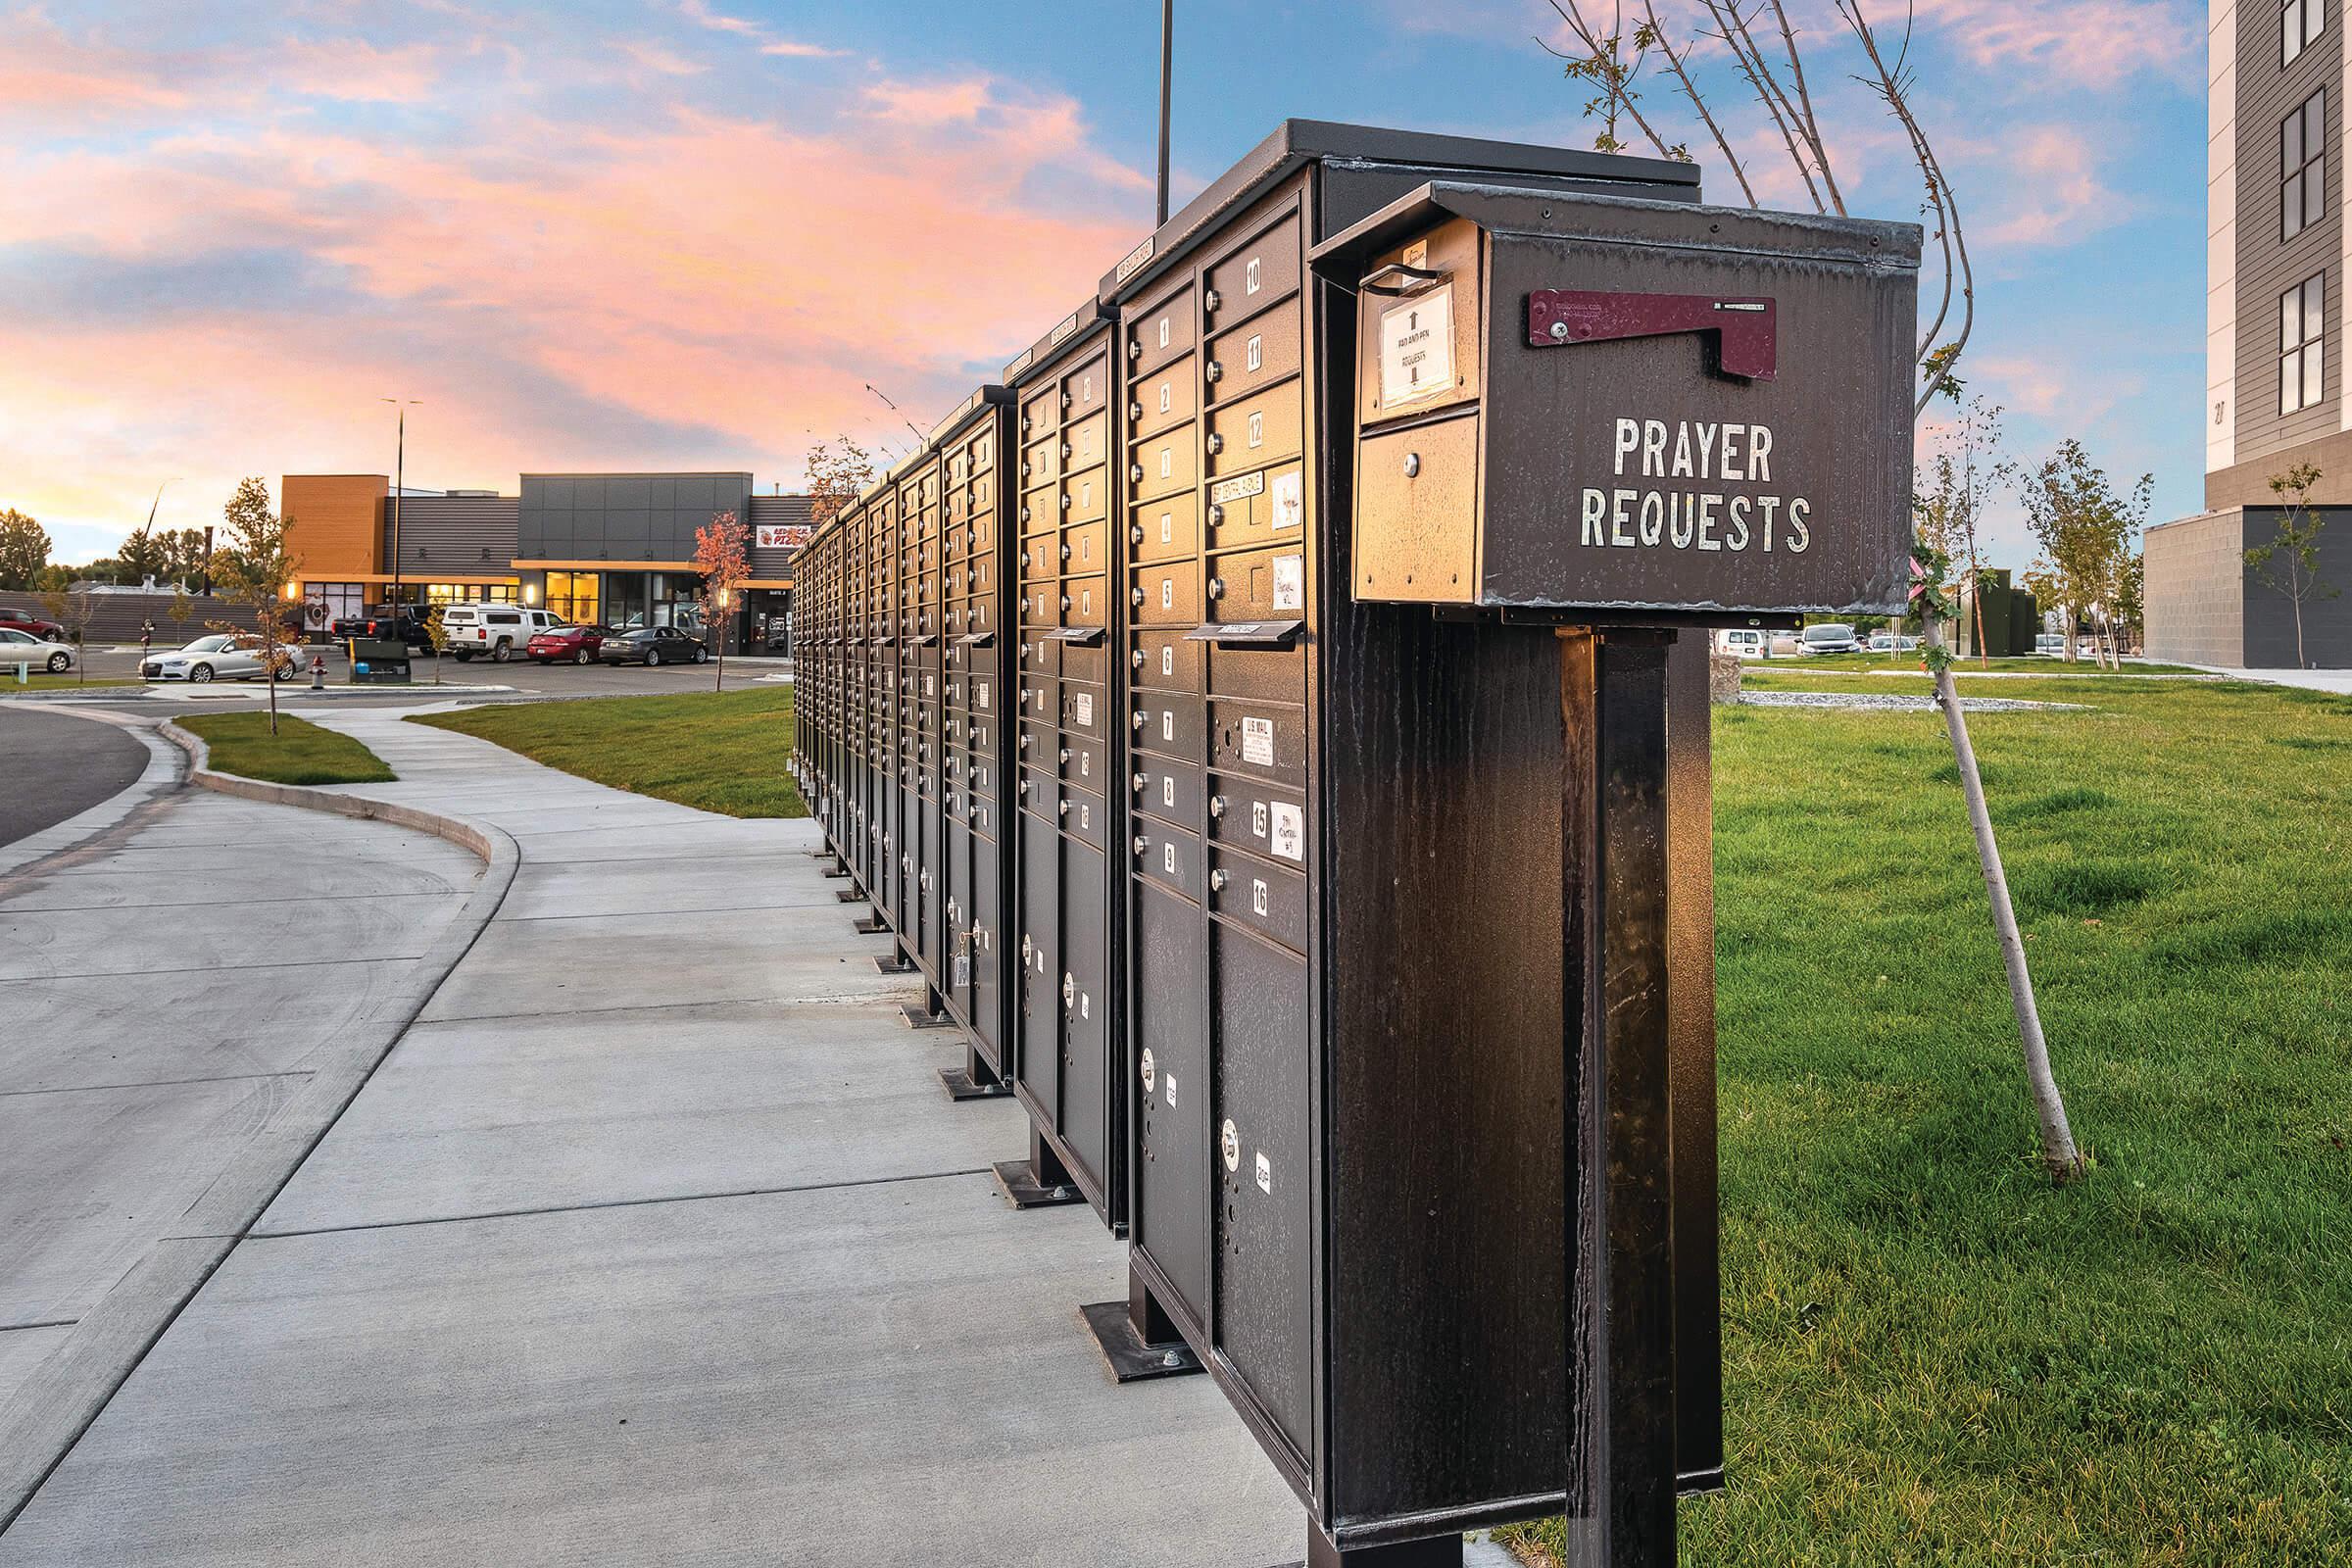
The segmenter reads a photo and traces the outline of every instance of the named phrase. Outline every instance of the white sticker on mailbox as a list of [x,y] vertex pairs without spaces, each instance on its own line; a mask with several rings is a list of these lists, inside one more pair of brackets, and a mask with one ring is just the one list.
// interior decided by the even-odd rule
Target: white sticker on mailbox
[[1381,405],[1387,409],[1430,397],[1450,389],[1454,378],[1452,299],[1449,283],[1394,305],[1382,314],[1380,330]]
[[1075,701],[1075,711],[1078,724],[1083,728],[1092,728],[1094,723],[1093,698],[1091,694],[1077,694]]
[[1285,555],[1275,559],[1273,565],[1273,583],[1272,606],[1277,612],[1301,609],[1303,604],[1303,555]]
[[967,987],[970,983],[971,961],[969,957],[958,956],[954,961],[953,969],[954,977],[952,983],[956,988]]
[[1273,855],[1298,862],[1303,862],[1303,810],[1301,805],[1277,803],[1272,806],[1272,831],[1270,846]]
[[1243,719],[1243,754],[1246,761],[1254,765],[1272,766],[1274,762],[1273,726],[1270,719],[1252,717]]
[[1177,1105],[1177,1079],[1172,1070],[1162,1075],[1165,1102],[1171,1109]]
[[1270,1196],[1272,1184],[1272,1170],[1270,1162],[1266,1154],[1261,1152],[1256,1154],[1254,1163],[1256,1184],[1261,1192]]
[[1302,519],[1302,484],[1300,472],[1293,471],[1277,476],[1273,482],[1271,529],[1276,530],[1298,527]]

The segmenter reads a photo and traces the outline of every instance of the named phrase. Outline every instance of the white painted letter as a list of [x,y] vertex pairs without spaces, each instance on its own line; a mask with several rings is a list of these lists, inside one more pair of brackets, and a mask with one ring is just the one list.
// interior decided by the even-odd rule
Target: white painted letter
[[1615,454],[1614,472],[1621,476],[1624,471],[1624,459],[1638,449],[1641,438],[1640,426],[1636,420],[1625,417],[1618,417],[1615,427]]
[[1770,460],[1774,437],[1768,426],[1757,424],[1750,427],[1749,476],[1758,483],[1771,483]]
[[1606,541],[1602,534],[1601,523],[1606,512],[1607,498],[1597,488],[1586,487],[1581,495],[1581,544],[1589,546],[1605,546]]

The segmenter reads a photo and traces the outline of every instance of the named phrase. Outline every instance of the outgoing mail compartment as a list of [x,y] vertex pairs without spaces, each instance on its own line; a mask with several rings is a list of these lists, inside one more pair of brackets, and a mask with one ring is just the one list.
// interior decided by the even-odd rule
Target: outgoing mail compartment
[[1209,704],[1209,759],[1219,770],[1241,772],[1303,788],[1305,741],[1302,710],[1284,706],[1239,702],[1219,699]]
[[1208,689],[1214,696],[1259,703],[1303,704],[1306,692],[1306,655],[1295,641],[1287,646],[1258,647],[1218,644],[1208,654],[1209,668]]
[[1110,486],[1106,474],[1099,469],[1062,480],[1060,508],[1065,526],[1101,521],[1107,516]]
[[1137,625],[1195,625],[1201,619],[1199,599],[1199,566],[1190,560],[1135,568],[1130,574],[1129,606],[1131,622]]
[[1287,212],[1209,267],[1205,278],[1204,315],[1215,328],[1256,312],[1294,292],[1298,282],[1301,249],[1296,210]]
[[[1138,690],[1130,694],[1130,722],[1133,747],[1186,760],[1201,757],[1205,705],[1200,697]],[[1294,729],[1298,725],[1295,716],[1289,721]]]
[[1148,816],[1131,818],[1130,853],[1135,869],[1141,875],[1191,898],[1199,898],[1200,843],[1197,835]]
[[1130,803],[1137,811],[1150,813],[1176,824],[1199,822],[1202,808],[1202,768],[1196,762],[1140,753],[1133,755],[1129,781]]
[[1106,523],[1098,520],[1072,526],[1064,530],[1061,553],[1062,568],[1065,575],[1083,575],[1106,572],[1109,568],[1108,536]]
[[1139,504],[1167,494],[1192,490],[1197,481],[1196,430],[1188,425],[1131,445],[1129,469],[1130,493]]
[[1197,555],[1199,548],[1199,493],[1190,491],[1171,495],[1128,509],[1130,559],[1135,564]]
[[1139,440],[1190,420],[1196,412],[1196,370],[1193,361],[1188,358],[1173,361],[1148,375],[1139,377],[1131,383],[1129,411],[1131,436]]
[[1209,563],[1210,619],[1221,623],[1292,620],[1305,616],[1306,569],[1303,540],[1294,540],[1289,546],[1218,556]]
[[[1110,653],[1105,645],[1098,643],[1089,645],[1073,644],[1065,645],[1062,657],[1062,677],[1064,681],[1090,683],[1098,689],[1106,689],[1110,665]],[[1106,733],[1111,721],[1106,715],[1102,720]]]
[[1302,346],[1299,322],[1300,300],[1295,295],[1291,300],[1209,339],[1204,367],[1210,405],[1226,404],[1290,375],[1299,368]]
[[1301,385],[1293,380],[1237,403],[1211,411],[1207,417],[1207,472],[1211,478],[1264,466],[1300,454]]
[[1193,348],[1195,337],[1195,311],[1190,283],[1161,296],[1154,304],[1134,309],[1124,327],[1131,381],[1147,374]]
[[1204,644],[1188,638],[1184,630],[1169,631],[1141,629],[1131,632],[1129,662],[1131,684],[1137,687],[1196,693],[1202,690],[1201,671]]
[[1301,954],[1305,952],[1306,879],[1301,872],[1279,868],[1251,857],[1214,848],[1209,851],[1208,898],[1211,910],[1258,932],[1269,939]]

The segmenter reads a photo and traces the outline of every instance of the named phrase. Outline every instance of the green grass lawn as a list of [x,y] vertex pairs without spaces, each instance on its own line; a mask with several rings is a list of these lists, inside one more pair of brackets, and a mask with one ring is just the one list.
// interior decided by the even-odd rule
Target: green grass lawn
[[1998,695],[2092,703],[2094,711],[1972,714],[2061,1084],[2094,1170],[2063,1191],[2042,1177],[2006,990],[1948,749],[1936,714],[1721,709],[1716,711],[1723,1279],[1730,1488],[1681,1505],[1685,1564],[2318,1565],[2352,1561],[2352,700],[2243,684],[2120,682],[2089,675],[2002,685]]
[[807,808],[787,771],[794,733],[791,687],[762,687],[755,690],[486,706],[445,713],[414,716],[409,720],[485,738],[553,767],[601,783],[741,818],[806,816]]
[[213,770],[275,783],[313,785],[393,781],[396,775],[361,742],[282,712],[277,719],[278,734],[270,736],[267,710],[247,710],[181,717],[176,722],[208,743]]
[[[1793,669],[1833,672],[1857,672],[1921,669],[1920,653],[1865,653],[1777,657],[1769,661],[1744,661],[1744,667],[1750,671]],[[1995,657],[1985,661],[1955,657],[1953,666],[1956,674],[1979,672],[2008,673],[2111,674],[2089,659],[2082,659],[2072,665],[2053,656]],[[2127,662],[2122,674],[2169,673],[2185,674],[2200,673],[2183,664]]]

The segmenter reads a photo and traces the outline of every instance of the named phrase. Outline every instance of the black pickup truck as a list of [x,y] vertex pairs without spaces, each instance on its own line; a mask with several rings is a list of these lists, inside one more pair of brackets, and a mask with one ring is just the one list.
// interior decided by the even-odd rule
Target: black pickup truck
[[338,641],[354,638],[397,639],[413,649],[429,648],[431,640],[424,622],[411,611],[388,606],[372,608],[364,615],[338,618],[330,626],[331,636]]

